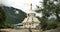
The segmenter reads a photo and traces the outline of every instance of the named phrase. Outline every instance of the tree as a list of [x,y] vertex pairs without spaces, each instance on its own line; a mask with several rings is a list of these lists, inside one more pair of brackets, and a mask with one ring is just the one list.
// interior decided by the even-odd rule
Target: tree
[[[44,5],[44,9],[43,9],[44,16],[48,17],[53,14],[56,16],[57,19],[56,19],[59,22],[60,21],[60,17],[59,16],[60,13],[59,12],[60,12],[60,4],[55,5],[54,2],[51,2],[49,1],[48,5],[47,3],[45,3],[46,5]],[[47,1],[46,1],[47,2]]]
[[[54,4],[54,1],[51,2],[50,0],[43,0],[43,3],[42,2],[43,6],[45,8],[41,9],[41,7],[37,6],[39,10],[38,11],[36,10],[38,13],[39,11],[43,13],[43,16],[40,19],[41,20],[41,24],[43,27],[44,25],[46,26],[44,29],[46,28],[48,29],[47,26],[50,25],[50,24],[45,23],[48,21],[48,19],[51,15],[55,15],[56,16],[56,22],[60,22],[60,16],[59,15],[60,14],[60,3],[57,4]],[[55,24],[51,24],[51,26],[54,26]],[[49,26],[50,28],[53,28]],[[56,25],[55,27],[57,27]],[[40,8],[40,9],[39,8]],[[52,22],[51,23],[52,23]],[[54,22],[53,22],[54,23]],[[46,24],[46,25],[45,24]]]
[[1,29],[3,25],[6,17],[5,16],[4,10],[0,7],[0,27]]

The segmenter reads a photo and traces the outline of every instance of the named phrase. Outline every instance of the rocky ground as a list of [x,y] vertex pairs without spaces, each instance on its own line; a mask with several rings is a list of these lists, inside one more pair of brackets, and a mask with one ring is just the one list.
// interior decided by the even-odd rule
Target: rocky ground
[[[29,32],[29,30],[27,29],[0,29],[0,32],[2,31],[3,32]],[[56,28],[58,29],[54,29],[43,31],[42,32],[60,32],[60,28]],[[39,30],[32,29],[32,32],[41,32]]]

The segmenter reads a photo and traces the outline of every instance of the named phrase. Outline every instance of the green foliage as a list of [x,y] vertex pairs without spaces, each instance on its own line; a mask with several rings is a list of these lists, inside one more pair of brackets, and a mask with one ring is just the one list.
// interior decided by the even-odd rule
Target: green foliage
[[49,29],[53,29],[57,28],[57,22],[50,21],[48,22],[47,23],[47,29],[46,27],[47,31]]
[[[7,7],[3,6],[3,10],[0,6],[0,28],[10,28],[12,26],[10,25],[21,23],[24,19],[26,17],[26,13],[25,13],[21,10],[11,7]],[[15,14],[16,11],[19,11],[19,14]]]
[[[43,16],[40,18],[41,24],[42,29],[45,30],[54,29],[60,27],[60,15],[59,17],[60,11],[60,3],[56,4],[54,4],[54,1],[50,2],[50,0],[46,0],[43,0],[43,4],[42,2],[44,8],[42,10],[41,6],[40,9],[38,5],[37,7],[39,8],[35,11],[39,13],[40,12],[42,12]],[[51,21],[47,19],[51,16],[54,15],[56,16],[56,19],[54,20],[51,19]],[[47,1],[48,1],[48,5],[47,2]]]
[[[17,24],[22,22],[26,16],[26,13],[19,9],[12,7],[7,7],[5,6],[3,7],[5,12],[6,17],[6,21],[4,22],[11,24],[12,25],[13,24]],[[19,13],[17,14],[14,12],[19,11]]]
[[12,26],[8,23],[4,23],[2,27],[5,28],[10,28]]
[[[23,11],[12,7],[5,7],[4,5],[3,10],[0,6],[0,28],[10,28],[12,24],[14,24],[22,22],[25,17],[26,17],[26,13],[22,12]],[[15,10],[19,11],[19,14],[15,14]]]
[[0,6],[0,20],[1,22],[5,20],[5,15],[4,11]]
[[5,16],[4,10],[0,7],[0,27],[1,29],[3,25],[6,17]]
[[44,21],[44,19],[41,23],[41,29],[46,30],[54,29],[60,27],[60,22],[52,21]]

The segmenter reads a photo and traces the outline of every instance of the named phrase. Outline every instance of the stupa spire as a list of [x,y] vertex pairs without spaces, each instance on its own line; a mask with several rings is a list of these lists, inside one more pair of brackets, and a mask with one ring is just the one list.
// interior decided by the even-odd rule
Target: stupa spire
[[32,2],[30,5],[30,10],[32,10]]

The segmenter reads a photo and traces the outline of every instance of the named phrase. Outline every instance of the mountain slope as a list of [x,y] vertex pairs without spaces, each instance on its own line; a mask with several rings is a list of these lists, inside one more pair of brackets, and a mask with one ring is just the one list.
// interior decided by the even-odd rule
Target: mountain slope
[[[21,10],[11,7],[7,7],[5,6],[3,7],[5,12],[6,17],[6,21],[5,22],[10,24],[14,24],[22,22],[25,17],[26,17],[26,13],[25,13]],[[16,14],[16,12],[17,11],[20,13]]]

